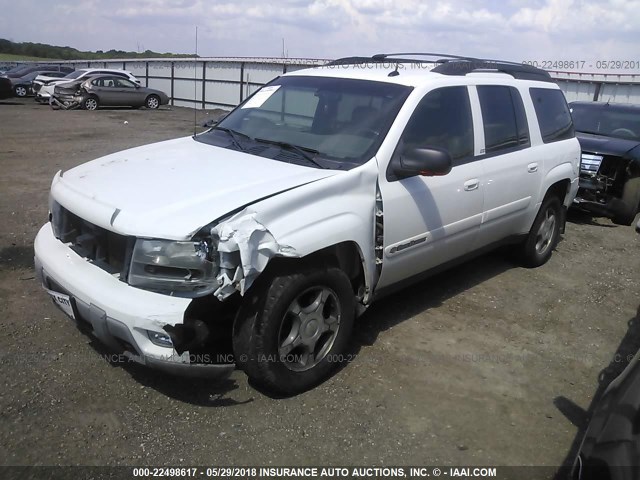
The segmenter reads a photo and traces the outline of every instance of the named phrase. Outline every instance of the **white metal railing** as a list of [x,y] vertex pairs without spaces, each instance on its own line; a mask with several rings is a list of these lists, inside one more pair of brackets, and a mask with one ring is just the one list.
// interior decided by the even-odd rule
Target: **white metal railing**
[[[302,58],[224,57],[202,58],[198,58],[93,60],[87,61],[61,61],[48,63],[70,64],[78,68],[92,67],[125,69],[130,71],[141,80],[144,85],[164,91],[170,96],[172,105],[202,108],[232,108],[264,84],[282,73],[325,64],[328,60],[324,59]],[[556,79],[568,100],[605,101],[640,104],[640,74],[594,73],[550,71],[551,76]]]

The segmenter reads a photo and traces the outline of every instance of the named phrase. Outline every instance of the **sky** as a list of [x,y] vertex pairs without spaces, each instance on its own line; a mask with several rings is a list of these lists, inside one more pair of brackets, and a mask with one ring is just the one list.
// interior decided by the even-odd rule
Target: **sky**
[[[0,37],[18,42],[27,41],[74,47],[81,50],[110,50],[143,51],[147,49],[160,52],[193,53],[195,49],[195,27],[198,26],[198,53],[202,56],[253,56],[282,57],[285,40],[285,56],[303,58],[334,58],[383,52],[435,52],[516,61],[552,62],[557,60],[580,62],[583,71],[596,71],[597,61],[628,60],[636,63],[633,70],[640,71],[640,0],[425,0],[284,0],[280,1],[238,0],[0,0]],[[620,73],[625,73],[625,65],[620,65]]]

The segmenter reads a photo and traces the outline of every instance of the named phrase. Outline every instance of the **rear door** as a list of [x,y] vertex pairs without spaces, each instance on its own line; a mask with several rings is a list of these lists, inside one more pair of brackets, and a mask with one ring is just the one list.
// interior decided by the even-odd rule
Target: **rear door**
[[91,93],[97,96],[100,105],[110,106],[116,104],[116,77],[108,76],[101,76],[93,79],[91,82]]
[[382,199],[384,248],[381,274],[377,288],[382,288],[411,277],[463,255],[473,249],[480,226],[483,209],[482,166],[480,162],[475,161],[474,127],[468,86],[453,86],[434,89],[427,93],[419,103],[406,126],[394,155],[398,155],[406,148],[437,147],[447,149],[453,158],[453,168],[449,174],[442,176],[417,176],[397,180],[387,172],[381,172],[379,184]]
[[542,159],[533,157],[528,123],[522,96],[518,89],[512,86],[498,85],[478,85],[477,89],[483,126],[484,151],[481,159],[485,176],[484,213],[477,246],[485,246],[501,240],[522,230],[531,210],[536,207],[537,196],[541,185],[543,168]]

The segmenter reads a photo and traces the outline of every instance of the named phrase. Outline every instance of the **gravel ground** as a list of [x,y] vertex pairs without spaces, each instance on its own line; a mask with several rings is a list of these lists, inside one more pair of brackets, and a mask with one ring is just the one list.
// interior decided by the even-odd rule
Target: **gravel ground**
[[[190,134],[193,130],[193,109],[139,110],[54,111],[29,99],[0,103],[0,214],[0,375],[0,465],[482,465],[560,465],[570,458],[582,431],[594,398],[639,346],[640,237],[630,228],[573,214],[564,237],[549,263],[538,269],[522,269],[510,261],[503,251],[491,253],[378,302],[360,319],[351,345],[350,362],[328,381],[313,390],[290,399],[274,399],[252,388],[241,371],[222,382],[175,378],[109,360],[108,353],[80,332],[51,302],[34,278],[32,244],[38,228],[47,220],[48,188],[55,172],[125,148]],[[207,115],[198,111],[199,123]]]

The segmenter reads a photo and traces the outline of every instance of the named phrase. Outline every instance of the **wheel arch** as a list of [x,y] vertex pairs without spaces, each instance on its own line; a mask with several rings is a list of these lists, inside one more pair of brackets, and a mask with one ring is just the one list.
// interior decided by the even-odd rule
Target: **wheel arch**
[[574,167],[569,163],[562,163],[549,171],[546,176],[543,182],[539,197],[541,202],[551,193],[557,194],[561,201],[566,207],[570,206],[577,190],[578,177]]
[[159,103],[161,102],[161,99],[159,95],[155,93],[149,93],[145,98],[144,103],[145,101],[145,105],[149,99],[149,98],[154,97],[158,99]]
[[341,269],[349,277],[355,297],[361,302],[365,299],[366,293],[369,289],[365,272],[365,260],[361,249],[355,241],[344,241],[323,248],[301,257],[291,257],[275,256],[260,275],[267,277],[284,272],[306,267],[316,267],[331,266]]

